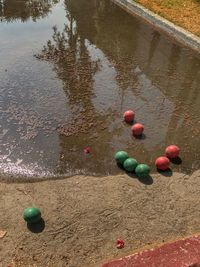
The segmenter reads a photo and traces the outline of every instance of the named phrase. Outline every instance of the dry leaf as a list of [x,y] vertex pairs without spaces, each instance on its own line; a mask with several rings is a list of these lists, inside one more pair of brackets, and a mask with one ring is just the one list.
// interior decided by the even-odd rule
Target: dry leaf
[[0,239],[2,239],[7,233],[7,231],[0,230]]

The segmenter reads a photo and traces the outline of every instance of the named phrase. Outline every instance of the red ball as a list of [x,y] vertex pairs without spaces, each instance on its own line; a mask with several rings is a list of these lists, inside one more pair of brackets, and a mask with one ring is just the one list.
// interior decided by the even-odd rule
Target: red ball
[[138,123],[134,124],[131,128],[133,135],[138,136],[142,134],[144,130],[144,128],[142,124]]
[[167,147],[165,151],[166,154],[168,158],[175,158],[179,156],[180,151],[179,147],[178,147],[174,145],[171,145]]
[[134,111],[130,110],[129,110],[125,112],[124,115],[124,120],[127,122],[132,122],[134,119],[135,115]]
[[167,170],[169,167],[170,162],[168,158],[164,156],[160,156],[162,157],[158,157],[155,162],[156,167],[160,170]]

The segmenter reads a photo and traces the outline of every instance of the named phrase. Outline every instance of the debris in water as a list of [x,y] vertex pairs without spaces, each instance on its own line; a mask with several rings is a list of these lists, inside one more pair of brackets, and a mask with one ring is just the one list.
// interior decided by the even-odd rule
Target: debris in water
[[85,149],[84,147],[84,153],[86,153],[87,154],[91,152],[91,151],[90,147],[86,147]]
[[22,163],[23,161],[23,159],[17,159],[16,165],[18,165]]

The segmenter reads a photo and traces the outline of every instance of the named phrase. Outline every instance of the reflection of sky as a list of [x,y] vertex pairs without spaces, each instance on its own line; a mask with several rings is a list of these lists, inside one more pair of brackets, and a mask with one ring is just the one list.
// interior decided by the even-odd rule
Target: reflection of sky
[[[64,27],[64,23],[67,23],[66,13],[61,4],[57,4],[49,15],[43,19],[39,20],[35,23],[30,19],[24,23],[19,20],[12,23],[4,22],[0,23],[0,36],[4,36],[0,40],[0,56],[1,60],[0,71],[0,90],[1,114],[1,123],[2,127],[1,132],[3,140],[3,144],[1,144],[1,154],[2,164],[1,168],[8,172],[11,170],[17,173],[26,173],[31,175],[33,171],[37,171],[41,173],[41,168],[35,164],[23,165],[23,160],[25,153],[29,154],[34,149],[34,157],[33,161],[37,161],[40,157],[47,161],[45,154],[52,153],[50,164],[55,165],[60,153],[59,140],[57,133],[50,134],[49,136],[43,136],[27,142],[23,140],[16,139],[16,132],[21,127],[25,132],[28,130],[23,128],[19,121],[9,121],[9,117],[8,108],[15,106],[17,113],[32,116],[37,119],[38,123],[47,128],[52,124],[42,125],[45,121],[50,118],[54,121],[66,121],[71,115],[66,95],[63,90],[63,86],[62,81],[57,79],[56,75],[51,66],[45,62],[39,61],[33,57],[52,36],[52,28],[55,24],[61,31]],[[29,126],[34,127],[34,122]],[[39,130],[36,125],[35,130]]]
[[[35,49],[39,49],[45,44],[47,40],[51,39],[52,31],[52,27],[57,24],[58,29],[62,31],[64,27],[64,23],[67,23],[66,12],[63,7],[63,3],[59,3],[53,8],[51,13],[46,17],[35,22],[30,19],[24,23],[25,22],[18,21],[13,23],[3,22],[0,23],[0,35],[1,37],[0,42],[1,48],[0,50],[1,66],[7,62],[9,64],[11,60],[15,60],[16,58],[21,56],[28,52],[30,53],[34,51]],[[7,52],[7,57],[3,56]],[[7,51],[9,48],[9,54]]]

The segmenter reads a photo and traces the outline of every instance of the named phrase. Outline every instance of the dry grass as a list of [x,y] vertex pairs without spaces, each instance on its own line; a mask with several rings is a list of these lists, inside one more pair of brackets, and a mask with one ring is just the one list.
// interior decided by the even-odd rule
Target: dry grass
[[200,0],[150,0],[152,1],[146,0],[137,0],[137,2],[141,4],[147,8],[162,16],[180,26],[199,36],[200,36]]

